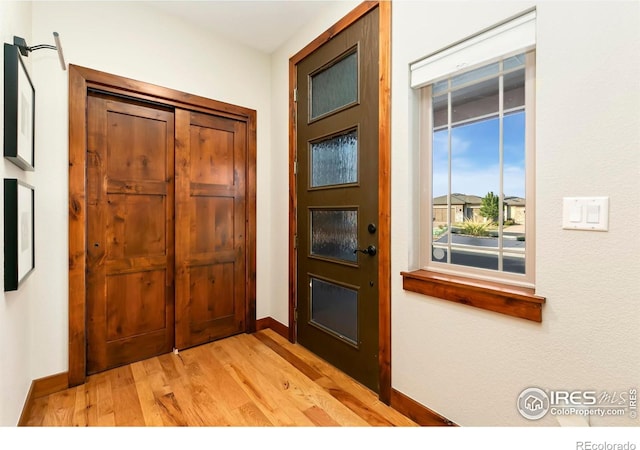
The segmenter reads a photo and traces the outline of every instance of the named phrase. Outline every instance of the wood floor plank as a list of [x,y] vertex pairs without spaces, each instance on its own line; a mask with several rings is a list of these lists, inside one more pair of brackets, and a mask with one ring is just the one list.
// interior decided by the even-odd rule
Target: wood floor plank
[[110,372],[95,375],[96,403],[97,405],[97,421],[96,425],[101,426],[116,426],[114,408],[111,385],[111,381],[109,377]]
[[225,388],[216,378],[221,376],[220,372],[214,368],[211,373],[208,372],[209,368],[214,366],[206,362],[207,357],[201,355],[202,348],[191,349],[194,353],[182,352],[182,356],[191,385],[197,394],[201,404],[206,410],[216,414],[216,415],[223,423],[234,423],[237,418],[234,414],[234,409],[245,403],[248,399],[244,393],[228,375],[225,370],[223,377],[227,380],[231,380],[229,388],[237,394],[240,393],[241,402],[224,392]]
[[263,342],[272,341],[270,348],[274,346],[285,346],[294,357],[290,362],[295,365],[298,359],[310,368],[321,376],[315,381],[333,395],[337,397],[362,417],[369,421],[372,425],[385,426],[392,424],[396,426],[418,426],[413,421],[387,405],[379,401],[378,396],[368,388],[354,380],[330,364],[315,355],[300,345],[293,345],[281,336],[270,329],[261,331]]
[[216,344],[209,349],[223,364],[225,368],[252,400],[275,426],[312,426],[313,424],[300,410],[285,391],[277,384],[272,383],[263,370],[256,372],[255,368],[246,360],[236,356],[232,357],[227,353],[228,347],[226,341],[224,347]]
[[254,334],[255,337],[272,350],[278,354],[304,374],[312,380],[315,380],[322,377],[322,374],[317,371],[311,366],[271,338],[268,334],[261,332]]
[[237,384],[219,361],[213,357],[212,353],[205,348],[201,347],[197,347],[181,353],[186,364],[198,370],[191,376],[199,377],[212,396],[225,405],[227,410],[233,410],[251,401],[242,388]]
[[158,357],[154,362],[159,371],[153,372],[153,385],[156,387],[154,393],[159,404],[163,395],[167,395],[170,391],[173,394],[177,402],[176,414],[179,409],[180,415],[176,417],[171,416],[170,411],[165,407],[162,408],[163,414],[163,421],[166,426],[173,426],[177,425],[194,426],[217,425],[223,420],[202,409],[197,399],[193,388],[190,383],[181,358],[176,355],[170,354]]
[[[76,395],[76,409],[74,419],[78,424],[79,427],[81,422],[83,426],[91,426],[97,424],[99,411],[98,404],[98,391],[96,382],[93,376],[89,378],[86,383],[75,388],[79,389]],[[84,410],[79,410],[80,406],[84,406]]]
[[44,416],[40,426],[49,427],[57,426],[56,421],[56,416],[52,413],[52,409],[50,409],[49,404],[55,400],[51,395],[46,397],[47,400],[45,406],[44,412]]
[[151,373],[147,372],[149,387],[152,393],[162,424],[166,426],[185,426],[189,425],[189,421],[183,407],[178,400],[178,397],[185,397],[184,392],[180,395],[176,396],[174,384],[170,383],[168,379],[172,377],[173,381],[180,379],[172,376],[176,368],[172,364],[159,362],[160,370],[151,371]]
[[74,407],[72,411],[73,415],[72,420],[72,426],[79,427],[86,427],[90,422],[88,416],[91,409],[87,404],[88,400],[88,393],[87,389],[88,385],[84,384],[73,388],[76,392],[75,399],[75,403]]
[[31,407],[30,414],[26,421],[26,426],[44,426],[44,421],[47,417],[47,413],[49,397],[45,396],[40,398],[34,399]]
[[171,353],[165,354],[153,359],[159,363],[160,369],[164,372],[166,380],[180,379],[183,375],[183,371],[180,370],[180,368],[183,364],[180,357],[178,355]]
[[251,402],[247,402],[236,409],[237,413],[241,417],[243,421],[246,426],[257,427],[273,426],[274,425],[266,416],[255,403]]
[[305,415],[310,418],[313,423],[318,426],[333,427],[339,426],[339,423],[337,422],[323,410],[316,406],[314,406],[304,411]]
[[[291,351],[324,375],[316,381],[335,396],[343,396],[342,391],[348,392],[350,396],[342,397],[343,401],[364,418],[383,426],[387,421],[396,426],[418,426],[415,422],[381,402],[375,394],[368,388],[354,380],[336,368],[299,345],[291,346]],[[371,410],[380,415],[367,418]],[[276,341],[280,339],[279,335],[269,333]]]
[[112,382],[112,394],[114,404],[119,406],[115,412],[115,417],[116,425],[121,426],[143,426],[145,425],[141,407],[130,365],[114,369],[116,374],[115,381]]
[[173,353],[166,354],[89,376],[85,384],[33,400],[24,424],[31,426],[241,426],[257,427],[280,426],[417,426],[412,421],[378,400],[376,394],[297,344],[292,344],[267,328],[251,335],[243,334]]
[[159,406],[157,402],[150,384],[148,375],[144,365],[142,362],[139,362],[131,364],[131,369],[140,403],[145,426],[163,426],[164,424]]
[[76,389],[67,389],[50,395],[48,405],[47,413],[51,419],[51,426],[70,426],[72,422],[76,398]]
[[376,426],[392,426],[393,424],[380,414],[368,406],[351,393],[343,389],[337,384],[327,377],[316,380],[318,385],[322,386],[328,393],[357,414],[371,425]]
[[[264,347],[260,345],[255,335],[237,335],[235,341],[229,343],[230,349],[238,349],[236,341],[244,343],[254,353],[245,353],[245,357],[253,364],[256,370],[263,370],[272,376],[272,382],[289,391],[292,400],[296,402],[297,407],[303,411],[315,405],[322,409],[345,426],[365,426],[369,424],[344,405],[337,401],[322,388],[304,374],[288,363],[276,352],[262,351]],[[259,352],[264,356],[259,366],[255,365],[252,355]]]
[[[189,422],[190,425],[195,425],[198,420],[202,421],[201,425],[214,426],[224,426],[230,423],[234,423],[230,410],[225,403],[215,396],[215,390],[209,382],[208,378],[208,374],[203,371],[196,359],[190,359],[188,354],[184,351],[174,357],[175,366],[181,375],[180,379],[170,380],[171,385],[183,384],[185,390],[179,397],[179,402],[186,405],[188,411],[193,413]],[[185,394],[191,399],[189,405],[185,400]],[[197,347],[195,351],[200,351]]]

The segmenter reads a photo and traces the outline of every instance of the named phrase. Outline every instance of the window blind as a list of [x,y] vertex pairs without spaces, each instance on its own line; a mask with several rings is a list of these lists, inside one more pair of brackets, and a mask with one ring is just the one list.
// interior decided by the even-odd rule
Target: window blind
[[475,66],[489,62],[497,57],[507,57],[517,53],[525,52],[535,47],[536,39],[536,11],[533,10],[470,37],[460,42],[428,56],[410,65],[412,88],[420,88],[441,78],[454,74],[459,71],[471,69]]

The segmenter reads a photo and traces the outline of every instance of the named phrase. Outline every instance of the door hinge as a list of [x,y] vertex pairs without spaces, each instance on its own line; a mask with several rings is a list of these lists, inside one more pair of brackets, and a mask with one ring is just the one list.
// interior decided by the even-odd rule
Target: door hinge
[[298,320],[298,310],[296,307],[294,310],[294,321],[297,322]]
[[298,163],[296,159],[293,164],[293,167],[294,175],[297,175],[298,171]]
[[298,91],[297,88],[294,88],[293,93],[293,101],[296,102],[298,101],[297,96]]
[[297,249],[298,247],[298,238],[297,234],[295,235],[294,236],[294,248]]

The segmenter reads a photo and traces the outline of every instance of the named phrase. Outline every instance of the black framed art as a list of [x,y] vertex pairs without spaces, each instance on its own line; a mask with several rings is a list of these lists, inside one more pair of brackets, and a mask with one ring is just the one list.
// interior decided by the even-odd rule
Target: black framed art
[[34,161],[34,148],[35,102],[35,90],[17,46],[4,43],[4,156],[16,165],[26,171],[33,171],[35,166]]
[[34,202],[35,198],[34,187],[16,179],[4,179],[4,253],[5,257],[4,266],[5,275],[4,290],[9,291],[17,290],[21,284],[33,270],[35,265],[34,214]]

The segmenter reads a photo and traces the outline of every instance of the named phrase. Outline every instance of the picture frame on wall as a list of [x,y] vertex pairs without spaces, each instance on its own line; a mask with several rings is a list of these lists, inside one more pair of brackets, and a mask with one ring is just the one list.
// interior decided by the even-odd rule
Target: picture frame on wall
[[21,55],[17,46],[4,43],[4,156],[25,171],[33,171],[35,167],[34,156],[34,150],[35,138],[34,134],[35,118],[35,90]]
[[4,236],[5,274],[4,291],[15,291],[33,271],[35,267],[34,210],[35,192],[34,187],[17,179],[4,179]]

